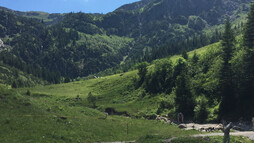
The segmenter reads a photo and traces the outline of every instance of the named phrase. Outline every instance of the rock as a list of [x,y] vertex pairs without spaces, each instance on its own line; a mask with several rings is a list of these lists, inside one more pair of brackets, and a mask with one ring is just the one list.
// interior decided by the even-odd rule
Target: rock
[[209,127],[204,130],[207,132],[211,132],[215,131],[215,128],[213,127]]
[[171,124],[171,120],[168,119],[167,116],[165,117],[158,115],[157,115],[155,120],[162,121],[163,121],[168,124]]
[[220,124],[215,127],[215,131],[218,130],[223,130],[223,126],[224,125]]
[[183,124],[181,124],[177,126],[179,127],[177,128],[183,129],[187,128],[187,125]]
[[234,126],[232,129],[239,131],[244,131],[244,129],[238,126]]

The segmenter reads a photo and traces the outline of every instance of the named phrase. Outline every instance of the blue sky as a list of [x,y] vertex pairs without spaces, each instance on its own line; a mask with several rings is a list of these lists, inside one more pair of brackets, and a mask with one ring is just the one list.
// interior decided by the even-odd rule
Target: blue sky
[[138,1],[140,0],[0,0],[0,6],[6,7],[10,9],[21,11],[42,11],[52,13],[61,13],[76,12],[80,12],[80,11],[88,13],[106,13],[111,12],[122,5]]

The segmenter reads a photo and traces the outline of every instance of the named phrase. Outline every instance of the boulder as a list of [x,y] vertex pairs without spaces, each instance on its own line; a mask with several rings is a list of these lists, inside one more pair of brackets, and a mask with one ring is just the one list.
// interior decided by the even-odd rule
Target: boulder
[[244,131],[246,130],[238,126],[234,126],[232,129],[239,131]]
[[224,125],[220,124],[216,126],[215,129],[216,130],[221,130],[222,132],[223,128],[223,126]]
[[181,124],[177,126],[179,127],[177,128],[183,129],[187,128],[187,125],[185,124]]

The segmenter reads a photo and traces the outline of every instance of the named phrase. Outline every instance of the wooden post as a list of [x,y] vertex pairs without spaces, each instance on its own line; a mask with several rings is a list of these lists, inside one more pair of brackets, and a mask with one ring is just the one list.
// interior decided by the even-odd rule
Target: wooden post
[[224,133],[223,143],[230,143],[230,129],[233,128],[232,122],[231,122],[226,126],[225,126],[223,131]]

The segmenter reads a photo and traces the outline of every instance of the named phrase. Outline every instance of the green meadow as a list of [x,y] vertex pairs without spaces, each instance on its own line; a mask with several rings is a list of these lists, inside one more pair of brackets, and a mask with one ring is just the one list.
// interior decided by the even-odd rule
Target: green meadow
[[[188,136],[201,133],[193,130],[189,131],[180,130],[176,125],[170,125],[163,122],[148,119],[154,117],[157,110],[162,100],[169,97],[163,94],[155,96],[151,94],[146,95],[146,92],[135,84],[138,77],[137,70],[109,76],[77,81],[68,83],[43,86],[38,86],[27,88],[12,89],[8,86],[2,85],[0,87],[0,138],[0,142],[9,142],[13,143],[18,142],[82,142],[122,141],[152,142],[162,142],[166,139],[174,137],[179,137],[173,142],[177,143],[188,142],[206,142],[210,141],[217,142],[221,141],[222,137],[196,138],[188,138]],[[219,42],[200,49],[196,50],[196,54],[204,54],[211,51],[217,51]],[[95,106],[92,106],[87,99],[89,93],[96,97]],[[245,138],[237,137],[233,137],[233,142],[250,141]],[[105,111],[108,109],[113,110],[115,114],[106,116]],[[180,56],[174,56],[170,58],[174,63]],[[194,51],[191,51],[188,56],[193,56]],[[149,69],[153,68],[152,64]]]

